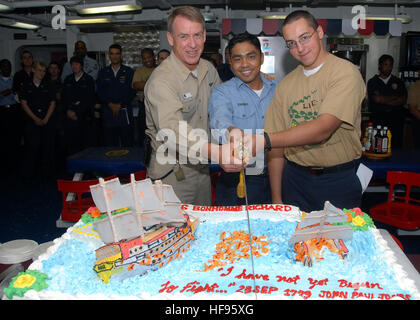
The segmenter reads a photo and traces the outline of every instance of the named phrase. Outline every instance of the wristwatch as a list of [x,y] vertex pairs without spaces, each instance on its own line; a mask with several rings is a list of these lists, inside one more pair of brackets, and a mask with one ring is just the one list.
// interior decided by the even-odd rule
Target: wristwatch
[[265,142],[264,152],[267,152],[272,150],[271,143],[269,136],[266,132],[264,132],[264,136]]

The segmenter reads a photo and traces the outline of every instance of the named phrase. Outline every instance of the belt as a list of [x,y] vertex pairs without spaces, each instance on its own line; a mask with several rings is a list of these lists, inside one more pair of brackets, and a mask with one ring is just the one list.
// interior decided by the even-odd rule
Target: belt
[[288,164],[299,169],[307,172],[314,175],[319,175],[331,173],[335,173],[344,171],[356,168],[360,162],[360,159],[356,159],[345,163],[329,167],[320,167],[302,166],[298,164],[288,160],[287,161]]
[[[246,174],[246,177],[266,177],[270,176],[268,174],[267,168],[264,168],[263,172],[261,174],[255,175]],[[221,173],[221,175],[230,176],[237,176],[239,178],[240,173],[238,172],[226,172],[222,170]]]

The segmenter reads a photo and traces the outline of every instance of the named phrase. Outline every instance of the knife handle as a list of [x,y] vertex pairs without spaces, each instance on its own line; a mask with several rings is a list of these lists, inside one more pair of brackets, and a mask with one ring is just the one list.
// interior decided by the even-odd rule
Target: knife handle
[[245,198],[245,183],[244,170],[243,168],[240,172],[240,176],[238,185],[237,186],[237,194],[238,198]]

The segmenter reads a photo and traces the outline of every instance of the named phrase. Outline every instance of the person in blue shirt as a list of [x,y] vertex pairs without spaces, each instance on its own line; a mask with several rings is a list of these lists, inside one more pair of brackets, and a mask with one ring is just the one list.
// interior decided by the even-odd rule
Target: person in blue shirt
[[[87,54],[87,48],[85,42],[81,41],[76,41],[74,49],[74,55],[82,59],[84,64],[83,67],[83,71],[87,74],[91,76],[95,81],[98,75],[99,69],[98,62],[94,59],[90,58]],[[68,75],[72,75],[73,71],[72,70],[70,60],[64,66],[62,71],[61,78],[62,84]]]
[[[246,33],[234,36],[229,42],[228,51],[231,61],[231,67],[235,77],[215,88],[212,92],[209,103],[210,126],[213,139],[223,144],[228,143],[233,139],[239,140],[242,135],[257,132],[263,132],[266,110],[274,94],[275,88],[278,82],[267,80],[260,71],[264,58],[259,40],[256,36]],[[271,203],[270,185],[263,152],[256,156],[249,166],[245,169],[248,200],[249,204]],[[217,181],[216,190],[216,205],[244,205],[244,199],[238,198],[236,190],[239,180],[239,172],[222,172]]]
[[102,115],[104,131],[105,146],[130,147],[134,145],[134,123],[132,105],[132,101],[136,95],[136,91],[132,87],[132,81],[134,73],[133,69],[122,64],[122,48],[119,44],[114,44],[109,47],[109,57],[111,64],[101,70],[98,75],[97,84],[97,93],[102,105]]
[[18,105],[15,99],[15,95],[13,93],[13,76],[11,76],[11,62],[5,58],[0,61],[0,141],[3,151],[6,156],[1,157],[0,163],[4,173],[8,173],[14,171],[17,167],[19,156],[19,147],[20,137],[18,128],[21,127]]

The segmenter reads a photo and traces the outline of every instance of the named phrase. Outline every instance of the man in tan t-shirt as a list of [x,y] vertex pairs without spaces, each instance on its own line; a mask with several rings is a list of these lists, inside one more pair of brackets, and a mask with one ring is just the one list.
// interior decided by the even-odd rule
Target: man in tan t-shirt
[[246,137],[244,142],[255,149],[272,148],[268,155],[268,166],[273,202],[295,205],[306,211],[322,209],[326,199],[339,208],[352,208],[360,205],[362,190],[361,185],[356,173],[361,155],[360,131],[361,111],[361,104],[366,94],[365,85],[358,69],[351,63],[328,53],[323,46],[322,39],[324,35],[322,27],[318,25],[316,19],[306,11],[295,11],[286,18],[282,27],[283,35],[290,52],[301,64],[278,84],[272,101],[266,112],[265,128],[266,134]]
[[[218,162],[225,171],[239,171],[242,165],[240,161],[233,161],[233,151],[229,149],[229,145],[218,146],[209,142],[208,100],[212,89],[221,83],[218,73],[212,64],[206,60],[200,58],[203,50],[206,36],[204,18],[198,9],[188,6],[182,6],[175,9],[168,19],[168,41],[172,48],[171,54],[153,72],[146,84],[145,91],[146,121],[147,128],[145,133],[151,138],[151,157],[148,166],[148,175],[152,180],[160,179],[165,183],[173,186],[175,192],[182,202],[201,205],[211,205],[211,195],[209,168],[207,159]],[[227,165],[220,164],[224,158]]]
[[412,126],[413,130],[413,133],[414,143],[417,149],[420,149],[420,80],[418,80],[408,88],[408,92],[407,105],[408,103],[410,113],[415,117],[415,121],[414,121]]

